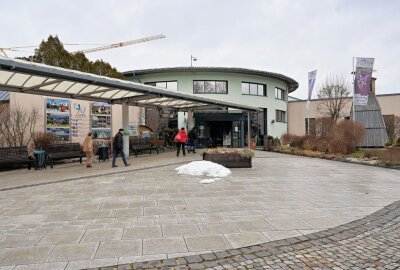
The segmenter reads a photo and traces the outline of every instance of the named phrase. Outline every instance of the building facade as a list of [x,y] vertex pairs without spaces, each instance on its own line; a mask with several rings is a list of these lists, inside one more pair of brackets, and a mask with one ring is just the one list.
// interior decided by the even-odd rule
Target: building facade
[[[264,135],[279,137],[288,131],[288,106],[288,94],[297,89],[298,83],[291,78],[280,74],[248,69],[211,67],[179,67],[177,68],[164,68],[128,71],[124,73],[127,79],[136,82],[165,88],[171,91],[178,91],[224,101],[248,105],[260,108],[259,112],[251,115],[251,136],[260,138]],[[207,146],[211,141],[214,146],[220,146],[243,147],[246,140],[248,124],[246,113],[237,110],[219,111],[208,110],[189,113],[178,113],[176,119],[172,118],[169,126],[191,129],[194,124],[198,129],[200,146]]]
[[[311,122],[315,120],[313,119],[325,117],[318,109],[321,100],[315,99],[310,101],[310,109],[308,112],[306,109],[306,105],[307,101],[290,98],[288,105],[288,132],[295,135],[304,135],[308,133],[308,116]],[[400,117],[400,92],[395,94],[386,94],[376,95],[376,98],[380,106],[383,118],[385,119],[385,122],[390,121],[396,116]],[[352,103],[351,97],[346,106],[343,111],[343,118],[350,118]]]

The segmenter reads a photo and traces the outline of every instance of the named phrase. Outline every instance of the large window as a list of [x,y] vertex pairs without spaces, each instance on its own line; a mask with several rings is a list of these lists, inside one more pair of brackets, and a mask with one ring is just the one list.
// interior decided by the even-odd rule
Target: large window
[[227,81],[199,81],[195,80],[197,81],[193,81],[193,93],[198,94],[227,94],[228,92]]
[[275,91],[275,98],[278,99],[282,100],[286,100],[286,93],[285,93],[286,91],[280,88],[277,88],[276,86]]
[[277,110],[276,111],[276,122],[286,122],[286,113],[285,111]]
[[251,95],[266,96],[267,94],[267,88],[265,84],[261,84],[246,82],[242,82],[242,94],[245,95]]
[[173,91],[177,91],[177,81],[160,81],[158,82],[146,82],[145,84],[167,89]]
[[306,135],[313,134],[315,134],[315,118],[305,118],[305,127]]

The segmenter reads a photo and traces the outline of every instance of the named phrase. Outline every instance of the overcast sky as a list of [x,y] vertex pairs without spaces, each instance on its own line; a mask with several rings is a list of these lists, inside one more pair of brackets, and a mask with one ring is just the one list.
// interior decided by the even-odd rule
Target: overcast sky
[[[305,100],[307,91],[307,71],[318,69],[316,89],[327,76],[338,75],[351,79],[353,57],[375,57],[374,74],[377,79],[377,94],[400,93],[400,85],[396,79],[400,72],[400,1],[394,0],[249,0],[195,0],[141,0],[119,1],[37,0],[35,1],[3,1],[0,9],[1,27],[0,47],[37,45],[51,34],[56,35],[65,43],[108,44],[135,39],[156,34],[164,34],[167,38],[140,44],[86,55],[92,60],[100,58],[109,62],[120,71],[149,68],[184,66],[190,66],[190,54],[198,57],[197,66],[235,67],[257,69],[284,74],[298,81],[300,86],[292,95]],[[18,53],[12,52],[11,56],[29,55],[29,52]],[[66,47],[71,51],[77,47]]]

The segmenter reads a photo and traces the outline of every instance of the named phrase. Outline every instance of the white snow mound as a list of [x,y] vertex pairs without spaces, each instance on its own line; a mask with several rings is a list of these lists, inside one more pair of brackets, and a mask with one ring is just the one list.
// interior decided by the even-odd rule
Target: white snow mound
[[221,178],[210,178],[208,179],[204,179],[199,182],[199,183],[206,184],[214,183],[216,181],[221,180]]
[[194,161],[187,164],[181,166],[175,169],[179,175],[180,174],[181,174],[197,176],[206,176],[214,178],[225,177],[231,174],[231,171],[225,167],[219,164],[212,162],[202,160],[204,161]]

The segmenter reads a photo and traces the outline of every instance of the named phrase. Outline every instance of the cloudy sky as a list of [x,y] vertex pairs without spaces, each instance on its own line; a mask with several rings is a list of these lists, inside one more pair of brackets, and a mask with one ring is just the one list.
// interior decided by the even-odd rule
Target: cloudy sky
[[[50,34],[57,35],[65,43],[94,44],[107,44],[135,39],[156,34],[164,34],[167,38],[131,46],[86,55],[92,60],[101,58],[110,63],[121,71],[159,67],[189,66],[191,53],[198,58],[196,66],[215,66],[248,68],[280,73],[292,77],[300,83],[300,87],[292,95],[299,98],[306,98],[307,86],[307,71],[318,69],[316,86],[318,87],[327,76],[345,76],[350,80],[351,76],[353,57],[374,57],[377,82],[377,93],[400,93],[400,85],[395,81],[400,71],[400,1],[394,0],[244,0],[141,0],[119,1],[38,0],[34,1],[3,1],[0,11],[1,23],[1,36],[0,47],[37,45]],[[11,56],[29,55],[29,52],[11,52]],[[78,47],[66,47],[71,51]]]

